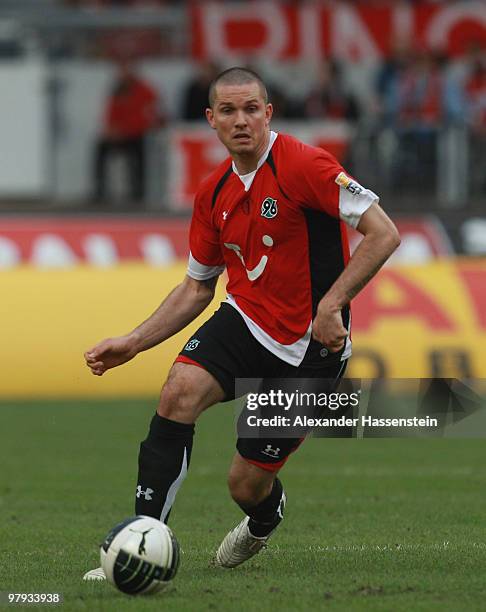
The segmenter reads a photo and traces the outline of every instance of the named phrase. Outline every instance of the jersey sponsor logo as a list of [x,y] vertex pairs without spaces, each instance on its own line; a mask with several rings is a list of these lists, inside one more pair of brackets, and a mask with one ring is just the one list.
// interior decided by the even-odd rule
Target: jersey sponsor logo
[[191,339],[186,345],[184,349],[184,350],[191,351],[196,349],[200,343],[200,340],[196,339]]
[[270,197],[266,197],[262,203],[261,208],[261,216],[268,219],[272,219],[276,217],[278,213],[277,200]]
[[343,172],[342,172],[336,177],[335,181],[338,185],[343,187],[347,190],[353,195],[358,195],[365,189],[355,181],[349,177]]
[[[225,247],[231,250],[233,250],[238,257],[245,268],[247,275],[248,279],[253,282],[259,278],[263,273],[265,269],[268,259],[268,255],[263,255],[255,268],[251,269],[246,268],[244,257],[241,252],[241,248],[239,245],[230,243],[224,243]],[[273,247],[273,240],[271,236],[265,235],[262,238],[263,244],[268,247]]]

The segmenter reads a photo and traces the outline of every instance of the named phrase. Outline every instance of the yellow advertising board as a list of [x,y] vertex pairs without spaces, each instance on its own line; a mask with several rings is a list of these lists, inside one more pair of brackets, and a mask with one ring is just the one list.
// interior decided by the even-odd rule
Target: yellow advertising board
[[486,378],[486,260],[450,260],[414,267],[384,268],[354,301],[352,310],[353,318],[352,334],[354,350],[348,371],[348,376],[363,377],[417,378],[432,377]]
[[[0,303],[0,319],[2,323],[2,343],[0,363],[0,397],[84,397],[157,395],[174,359],[192,333],[205,320],[203,315],[188,328],[162,345],[138,356],[130,363],[108,372],[102,377],[94,377],[84,364],[83,353],[103,338],[127,333],[151,314],[163,299],[184,277],[187,265],[183,263],[166,268],[156,268],[141,264],[125,264],[105,269],[83,266],[65,270],[42,270],[32,267],[25,267],[1,273],[2,299]],[[206,319],[217,307],[217,300],[207,310]],[[218,298],[224,300],[224,287],[218,287]]]
[[[195,329],[213,312],[224,297],[224,283],[219,283],[217,298],[204,314],[187,329],[160,346],[138,356],[133,361],[98,378],[91,375],[84,364],[83,352],[102,338],[128,332],[150,314],[184,275],[187,264],[181,263],[168,268],[152,268],[142,264],[125,264],[104,270],[81,266],[66,270],[41,270],[28,266],[1,272],[0,319],[2,323],[2,339],[0,365],[0,397],[84,397],[157,395],[176,355]],[[398,378],[439,376],[450,377],[486,377],[486,261],[462,261],[450,260],[418,267],[388,268],[382,271],[353,303],[353,337],[354,353],[348,372],[350,376],[369,377],[380,375]]]

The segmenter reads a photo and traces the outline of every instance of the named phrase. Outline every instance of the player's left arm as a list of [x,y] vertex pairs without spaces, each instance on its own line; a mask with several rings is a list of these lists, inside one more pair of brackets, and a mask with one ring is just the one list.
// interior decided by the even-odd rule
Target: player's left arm
[[320,301],[313,324],[313,337],[328,348],[332,352],[336,352],[342,349],[348,333],[342,322],[341,311],[363,288],[370,281],[400,244],[400,237],[397,229],[394,224],[379,205],[375,202],[362,214],[356,229],[364,236],[344,270]]

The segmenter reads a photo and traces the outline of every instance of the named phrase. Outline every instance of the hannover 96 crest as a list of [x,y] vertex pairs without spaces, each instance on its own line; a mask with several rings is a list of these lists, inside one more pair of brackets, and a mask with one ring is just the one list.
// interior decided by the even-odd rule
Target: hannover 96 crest
[[200,343],[200,340],[193,338],[195,339],[191,339],[186,345],[184,349],[184,350],[191,351],[196,349]]
[[275,218],[278,212],[277,200],[267,196],[264,200],[261,206],[261,216],[266,217],[264,218],[270,219]]

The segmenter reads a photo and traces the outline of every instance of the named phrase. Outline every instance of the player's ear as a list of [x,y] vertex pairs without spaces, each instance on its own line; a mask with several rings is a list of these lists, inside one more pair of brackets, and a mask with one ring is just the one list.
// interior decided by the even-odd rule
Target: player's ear
[[265,113],[266,117],[266,125],[270,125],[269,124],[273,115],[273,105],[270,103],[269,102],[266,106]]
[[214,118],[214,114],[212,109],[210,108],[206,108],[205,115],[206,113],[206,118],[208,122],[212,129],[214,129],[216,128]]

